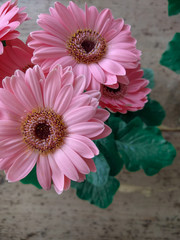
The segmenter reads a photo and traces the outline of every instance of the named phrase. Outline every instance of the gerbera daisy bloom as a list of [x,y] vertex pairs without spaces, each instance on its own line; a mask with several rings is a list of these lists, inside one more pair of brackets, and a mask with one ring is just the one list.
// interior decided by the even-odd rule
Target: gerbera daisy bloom
[[0,87],[2,87],[2,80],[7,76],[12,76],[17,69],[18,69],[24,72],[30,67],[33,67],[34,65],[33,63],[32,65],[31,59],[33,54],[33,50],[30,48],[23,42],[19,39],[16,39],[12,40],[6,41],[6,46],[2,55],[0,55]]
[[18,37],[20,33],[16,30],[15,30],[20,24],[28,19],[27,13],[23,12],[22,11],[26,8],[18,8],[17,3],[19,1],[15,0],[14,4],[10,1],[8,1],[1,6],[0,9],[0,54],[4,53],[3,52],[4,47],[6,44],[6,40],[9,40],[14,39]]
[[143,78],[143,70],[141,70],[139,65],[136,69],[127,69],[126,71],[126,75],[124,76],[118,76],[117,79],[118,79],[118,83],[112,86],[108,86],[102,85],[101,88],[101,93],[100,106],[104,108],[108,108],[110,111],[114,112],[127,113],[127,111],[136,111],[142,109],[147,101],[147,94],[149,94],[151,90],[147,87],[149,81]]
[[32,59],[33,63],[40,65],[45,72],[48,72],[49,68],[57,64],[60,64],[64,67],[71,65],[76,74],[84,74],[87,79],[87,83],[86,88],[99,90],[101,84],[111,85],[117,82],[117,76],[122,76],[126,74],[126,68],[130,69],[137,67],[140,56],[140,51],[136,49],[136,40],[132,38],[129,25],[124,24],[123,19],[114,19],[110,10],[106,9],[99,13],[96,7],[92,6],[88,8],[86,4],[85,12],[74,3],[70,2],[67,8],[59,2],[55,2],[55,8],[49,8],[50,14],[40,14],[37,23],[41,26],[43,30],[37,31],[31,33],[32,40],[28,45],[34,49],[34,55]]
[[37,177],[40,184],[45,190],[50,190],[52,181],[57,193],[61,193],[64,189],[68,189],[70,185],[70,180],[81,181],[85,180],[85,174],[96,170],[92,157],[98,154],[98,150],[92,140],[105,137],[110,134],[111,129],[103,123],[110,116],[106,110],[98,108],[100,93],[97,91],[88,91],[84,92],[86,81],[85,77],[82,75],[75,77],[70,66],[64,70],[59,66],[55,67],[46,78],[40,67],[34,65],[34,68],[30,68],[24,73],[18,69],[12,77],[6,77],[3,81],[3,88],[0,89],[0,111],[3,116],[0,121],[0,139],[1,143],[0,148],[0,169],[5,170],[7,179],[11,182],[18,181],[26,177],[36,164]]

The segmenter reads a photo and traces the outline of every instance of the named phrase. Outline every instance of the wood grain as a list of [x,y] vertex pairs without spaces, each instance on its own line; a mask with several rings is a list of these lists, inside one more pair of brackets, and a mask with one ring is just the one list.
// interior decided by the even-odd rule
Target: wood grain
[[[164,169],[154,177],[147,177],[142,171],[134,173],[129,173],[124,169],[118,177],[121,183],[121,186],[115,197],[112,205],[103,211],[85,201],[78,199],[75,194],[75,190],[71,189],[59,196],[52,190],[49,192],[38,190],[32,186],[26,186],[20,183],[10,183],[6,182],[2,171],[0,174],[0,240],[39,240],[43,239],[48,240],[79,240],[83,239],[100,240],[180,240],[180,154],[180,132],[168,132],[163,134],[167,140],[172,142],[177,149],[178,154],[173,165]],[[152,68],[155,73],[156,86],[152,93],[152,97],[161,102],[167,112],[167,117],[164,123],[171,127],[179,126],[180,108],[180,78],[173,72],[159,65],[160,56],[166,48],[168,42],[172,37],[176,31],[179,31],[180,19],[178,15],[170,18],[167,15],[167,0],[151,0],[147,1],[141,0],[106,0],[94,1],[90,0],[86,2],[90,5],[94,4],[100,10],[106,7],[111,8],[115,17],[123,17],[127,23],[131,24],[133,36],[137,38],[138,42],[138,48],[142,50],[143,54],[142,59],[142,67]],[[53,0],[19,0],[19,6],[27,6],[27,11],[32,20],[23,24],[20,28],[21,34],[21,38],[25,41],[30,31],[37,30],[36,19],[38,14],[48,12],[48,8],[53,5]],[[75,1],[82,7],[84,6],[84,1]],[[66,5],[67,1],[60,1]],[[1,4],[6,1],[0,1]]]

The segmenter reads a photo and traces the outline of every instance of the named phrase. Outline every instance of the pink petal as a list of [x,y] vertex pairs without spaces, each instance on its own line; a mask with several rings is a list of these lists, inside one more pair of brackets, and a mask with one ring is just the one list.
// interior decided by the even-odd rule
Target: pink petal
[[111,74],[107,72],[105,72],[105,75],[106,77],[104,85],[112,85],[117,83],[117,76],[113,74]]
[[96,172],[96,167],[94,163],[93,159],[84,159],[84,160],[89,167],[91,172]]
[[21,127],[19,122],[17,122],[10,120],[0,120],[0,137],[3,137],[1,136],[5,137],[18,135],[19,136],[21,134],[20,129]]
[[76,168],[80,173],[84,174],[88,174],[90,171],[89,167],[88,166],[85,162],[79,155],[80,154],[78,154],[66,144],[65,146],[64,144],[64,149],[63,149],[66,153],[66,154]]
[[110,59],[105,59],[105,58],[98,62],[98,63],[105,71],[111,74],[118,75],[125,75],[126,73],[126,72],[123,66],[119,63]]
[[105,124],[104,125],[104,131],[100,134],[92,139],[95,140],[107,137],[108,136],[111,134],[112,130],[110,127]]
[[98,16],[95,24],[95,30],[98,32],[100,32],[103,27],[108,19],[111,18],[112,14],[111,16],[111,13],[109,9],[103,9]]
[[64,119],[68,126],[73,125],[77,123],[84,122],[88,121],[94,116],[96,109],[90,106],[83,106],[79,108],[75,108],[66,112],[64,115]]
[[84,11],[75,4],[74,2],[70,1],[68,8],[68,9],[71,13],[73,15],[74,19],[77,24],[79,28],[79,29],[83,29],[86,28],[85,17]]
[[81,64],[76,64],[73,69],[76,76],[83,75],[85,76],[86,83],[85,87],[86,89],[89,85],[91,81],[91,73],[89,69],[89,66],[86,64],[85,64],[79,63]]
[[110,114],[108,111],[100,108],[98,108],[95,115],[94,114],[94,118],[96,118],[102,121],[103,122],[104,122],[109,118]]
[[[59,58],[55,61],[53,57],[52,61],[52,65],[50,65],[49,64],[49,69],[51,66],[51,69],[55,67],[57,65],[62,65],[63,67],[64,68],[68,66],[74,66],[76,63],[74,59],[70,56],[69,55],[67,56],[59,56]],[[50,58],[49,62],[50,60],[51,60]],[[48,64],[48,60],[47,63]],[[49,63],[50,64],[50,62]]]
[[86,23],[88,28],[93,29],[94,29],[94,26],[96,22],[97,18],[99,14],[99,13],[96,7],[94,6],[90,6],[88,9],[87,4],[85,4],[86,18]]
[[8,91],[4,89],[0,88],[0,103],[6,106],[4,107],[6,108],[14,113],[15,113],[21,116],[23,115],[25,108],[17,99],[13,94]]
[[50,46],[47,48],[37,48],[35,51],[36,56],[38,56],[38,59],[51,58],[57,58],[62,57],[67,55],[67,52],[65,47],[64,46],[60,47],[61,46],[55,47],[50,47]]
[[41,107],[43,106],[43,99],[42,92],[40,84],[40,79],[38,79],[37,73],[36,75],[34,69],[30,69],[30,67],[26,72],[26,74],[25,79],[28,84],[30,89],[33,94],[35,99],[38,106]]
[[26,81],[19,81],[19,78],[15,77],[17,76],[12,76],[11,81],[11,85],[14,92],[14,94],[19,101],[24,105],[27,110],[31,111],[32,109],[37,107],[37,104],[32,93],[29,88],[25,82]]
[[78,25],[77,24],[74,20],[72,16],[64,5],[58,2],[55,3],[55,8],[57,12],[58,13],[61,20],[61,24],[63,24],[65,28],[66,28],[72,33],[73,33],[78,29]]
[[44,98],[44,104],[46,107],[50,107],[50,108],[54,107],[54,105],[56,101],[57,96],[59,93],[61,86],[61,79],[59,71],[57,69],[53,69],[48,75],[45,81],[45,83],[43,88]]
[[81,76],[76,77],[74,83],[74,96],[82,94],[84,92],[86,85],[86,80],[84,75],[79,75]]
[[40,155],[34,152],[33,153],[29,152],[25,151],[27,152],[23,152],[18,156],[13,164],[7,172],[7,179],[12,182],[18,181],[22,179],[28,175],[35,165],[38,159],[39,156]]
[[121,49],[117,49],[113,48],[115,49],[109,49],[108,53],[106,54],[106,58],[117,61],[122,62],[120,61],[125,62],[135,62],[140,59],[139,58],[136,54],[135,54],[131,52],[128,50]]
[[64,189],[65,191],[69,189],[71,184],[71,180],[65,176],[64,177]]
[[73,135],[68,136],[70,137],[66,137],[66,144],[72,149],[84,158],[93,158],[94,156],[94,154],[88,145],[82,141],[79,140],[75,138],[73,138]]
[[69,158],[62,149],[58,149],[53,155],[53,159],[54,158],[56,163],[60,169],[63,173],[65,175],[69,178],[74,181],[77,181],[79,177],[76,169],[75,166],[74,166]]
[[69,71],[68,71],[64,73],[61,80],[62,82],[62,86],[67,85],[71,85],[69,84],[73,85],[74,79],[74,75],[72,71],[73,70]]
[[54,109],[57,113],[61,115],[64,114],[64,113],[68,107],[72,100],[73,92],[73,87],[70,85],[65,85],[60,91],[56,99],[55,106],[54,104]]
[[55,189],[57,193],[57,190],[59,195],[63,190],[64,188],[64,175],[56,163],[52,154],[48,154],[49,163],[51,168],[52,174],[52,178],[54,185],[56,187]]
[[74,97],[72,102],[71,102],[69,107],[68,110],[81,107],[84,106],[88,106],[90,104],[91,100],[90,96],[86,95],[88,94],[84,94],[82,95],[81,95]]
[[91,73],[98,82],[103,83],[105,82],[105,74],[101,67],[97,64],[89,64],[89,68],[91,72]]
[[84,123],[79,123],[71,126],[67,128],[70,134],[75,134],[87,136],[87,137],[92,138],[96,136],[101,134],[102,133],[104,129],[104,125],[98,122],[82,122]]
[[49,164],[48,157],[46,156],[40,155],[38,160],[37,163],[36,171],[37,173],[37,178],[39,182],[43,189],[48,190],[51,188],[51,170]]

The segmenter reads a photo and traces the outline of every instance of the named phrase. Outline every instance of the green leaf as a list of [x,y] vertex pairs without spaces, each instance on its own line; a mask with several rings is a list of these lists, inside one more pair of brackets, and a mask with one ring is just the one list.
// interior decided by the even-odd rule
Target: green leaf
[[163,108],[160,104],[160,103],[154,100],[151,100],[150,97],[148,101],[145,105],[143,109],[135,112],[129,112],[126,114],[121,114],[119,113],[115,115],[120,115],[118,116],[122,118],[121,119],[128,123],[130,121],[136,117],[140,117],[141,119],[146,125],[151,126],[160,126],[164,119],[166,114],[165,115],[165,111]]
[[165,66],[174,71],[178,74],[180,74],[180,33],[176,33],[173,38],[169,43],[167,49],[162,55],[160,62],[163,66]]
[[168,0],[168,15],[170,16],[175,15],[179,13],[180,13],[180,0]]
[[104,186],[98,187],[92,184],[87,181],[85,181],[81,183],[73,182],[71,183],[71,187],[76,188],[76,193],[78,197],[84,200],[88,200],[90,203],[95,205],[101,208],[106,208],[112,203],[114,194],[115,194],[118,189],[120,185],[119,181],[113,177],[109,177],[108,180]]
[[153,89],[155,85],[154,78],[154,71],[152,69],[148,68],[143,68],[144,73],[143,78],[147,79],[148,81],[149,79],[149,83],[147,87],[152,89],[152,87]]
[[91,183],[96,186],[101,186],[105,185],[108,180],[108,179],[110,168],[107,162],[102,153],[101,153],[93,159],[96,166],[97,171],[95,172],[90,172],[87,176],[86,178],[89,183]]
[[108,136],[108,137],[101,139],[96,142],[96,144],[100,151],[104,156],[110,167],[110,171],[109,174],[110,176],[114,176],[118,174],[122,168],[124,163],[120,154],[118,151],[115,140],[114,139],[114,135],[113,133]]
[[31,184],[40,189],[42,189],[42,188],[37,179],[36,170],[36,165],[31,172],[24,178],[21,180],[19,181],[22,182],[24,184]]
[[116,141],[119,152],[121,152],[122,158],[125,164],[126,168],[130,171],[136,171],[142,168],[147,175],[153,175],[161,170],[160,169],[171,164],[176,155],[176,151],[172,144],[168,142],[162,137],[159,129],[154,127],[145,127],[143,123],[140,118],[135,118],[124,127],[124,128],[119,131],[121,133],[117,137]]

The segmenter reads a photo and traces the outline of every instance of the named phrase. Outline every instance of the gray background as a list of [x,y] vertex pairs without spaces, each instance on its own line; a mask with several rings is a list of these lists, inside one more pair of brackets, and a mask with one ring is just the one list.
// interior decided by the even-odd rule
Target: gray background
[[[80,200],[76,197],[75,190],[71,189],[59,196],[52,190],[48,192],[39,190],[32,186],[26,186],[20,183],[6,183],[2,170],[0,174],[0,240],[39,240],[43,239],[52,240],[60,239],[65,240],[79,240],[83,239],[100,240],[120,239],[121,240],[176,240],[180,239],[180,171],[179,154],[178,154],[173,165],[164,169],[158,174],[152,177],[147,177],[142,171],[135,173],[129,173],[125,169],[116,177],[121,181],[121,186],[114,198],[113,204],[105,210],[101,210],[85,201]],[[165,50],[168,42],[171,40],[175,32],[180,31],[180,15],[168,17],[167,10],[167,0],[131,0],[95,1],[87,0],[88,5],[94,5],[100,10],[104,8],[111,8],[115,18],[121,17],[125,19],[125,23],[132,25],[132,34],[137,40],[137,48],[143,51],[142,60],[142,67],[147,68],[152,68],[155,73],[155,77],[156,85],[151,95],[152,98],[158,100],[163,106],[167,112],[167,116],[163,124],[173,128],[180,126],[180,77],[170,70],[160,65],[159,62],[161,55]],[[21,38],[25,41],[30,31],[37,30],[36,20],[39,13],[43,13],[48,12],[48,8],[53,5],[53,0],[19,0],[19,6],[26,6],[31,20],[23,24],[19,29],[22,33]],[[179,153],[180,145],[180,132],[178,131],[163,132],[164,137],[173,143]],[[74,1],[84,8],[84,1]],[[67,5],[68,1],[61,1],[63,4]],[[1,4],[6,1],[0,1]]]

